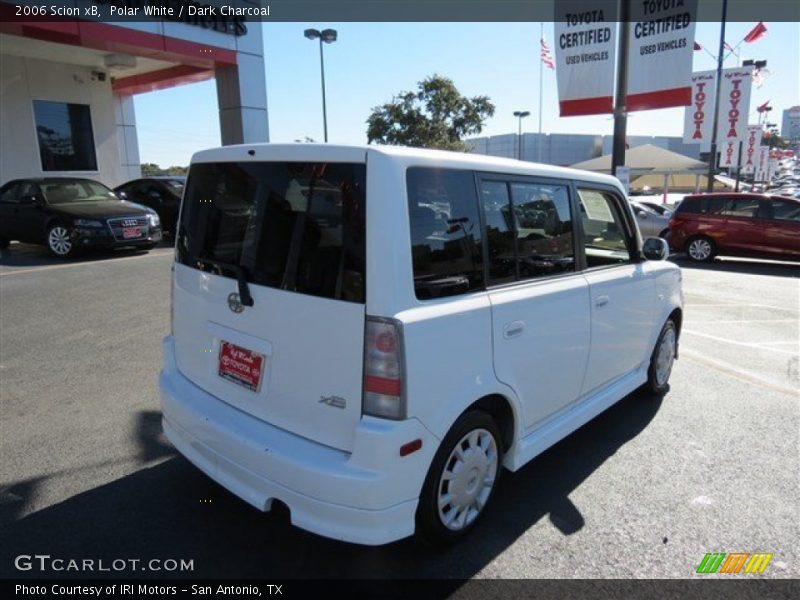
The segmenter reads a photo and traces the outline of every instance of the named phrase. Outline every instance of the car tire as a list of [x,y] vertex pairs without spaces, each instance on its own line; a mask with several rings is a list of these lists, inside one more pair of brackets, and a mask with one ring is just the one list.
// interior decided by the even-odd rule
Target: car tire
[[52,223],[47,229],[46,244],[51,254],[59,258],[66,258],[75,255],[76,247],[70,239],[70,233],[68,228],[60,222]]
[[696,236],[689,239],[686,244],[686,253],[688,258],[694,262],[711,262],[716,254],[716,248],[713,240],[706,236]]
[[661,331],[654,347],[648,371],[648,378],[645,388],[650,392],[657,395],[664,395],[669,387],[669,378],[677,355],[678,343],[678,332],[676,324],[672,319],[668,319]]
[[498,427],[491,415],[479,410],[474,410],[465,413],[459,417],[443,440],[433,460],[422,489],[416,517],[417,533],[425,541],[433,545],[441,545],[453,543],[469,533],[484,513],[494,494],[502,467],[503,447]]

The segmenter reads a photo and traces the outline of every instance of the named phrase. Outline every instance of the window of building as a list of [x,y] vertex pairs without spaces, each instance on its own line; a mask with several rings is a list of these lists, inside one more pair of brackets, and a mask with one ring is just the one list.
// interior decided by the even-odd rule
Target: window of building
[[610,193],[597,190],[578,189],[583,230],[583,240],[588,268],[600,267],[630,262],[632,258],[630,250],[632,242],[627,234],[620,208]]
[[97,164],[90,110],[88,105],[38,100],[33,100],[36,129],[43,171],[97,171]]
[[469,171],[415,167],[407,170],[407,181],[414,282],[417,299],[429,299],[469,292],[483,287],[483,268],[481,228],[473,173]]

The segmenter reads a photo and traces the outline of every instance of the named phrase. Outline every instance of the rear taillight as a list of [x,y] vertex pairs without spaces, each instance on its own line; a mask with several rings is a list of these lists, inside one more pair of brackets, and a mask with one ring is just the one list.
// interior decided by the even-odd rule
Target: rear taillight
[[362,414],[391,419],[401,420],[406,418],[406,406],[404,390],[404,375],[402,334],[400,322],[390,319],[367,317],[365,330],[364,351],[364,380],[362,406]]

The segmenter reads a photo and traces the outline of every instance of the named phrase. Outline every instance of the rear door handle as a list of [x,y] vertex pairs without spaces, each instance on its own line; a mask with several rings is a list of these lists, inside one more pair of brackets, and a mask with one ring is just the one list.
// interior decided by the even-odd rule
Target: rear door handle
[[610,299],[608,295],[602,295],[595,298],[595,305],[596,307],[600,307],[605,305],[608,304],[608,303]]
[[519,336],[523,333],[526,324],[522,321],[513,321],[504,325],[503,330],[503,334],[504,338],[508,339]]

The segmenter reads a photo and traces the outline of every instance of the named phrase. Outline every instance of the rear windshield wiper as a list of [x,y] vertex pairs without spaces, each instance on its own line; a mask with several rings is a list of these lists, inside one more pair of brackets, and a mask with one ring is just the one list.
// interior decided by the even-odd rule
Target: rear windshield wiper
[[215,267],[221,271],[226,269],[235,273],[238,285],[238,291],[242,305],[250,307],[253,306],[254,302],[249,290],[247,279],[247,272],[245,268],[239,265],[219,261],[211,260],[204,258],[199,258],[197,263],[207,264]]

